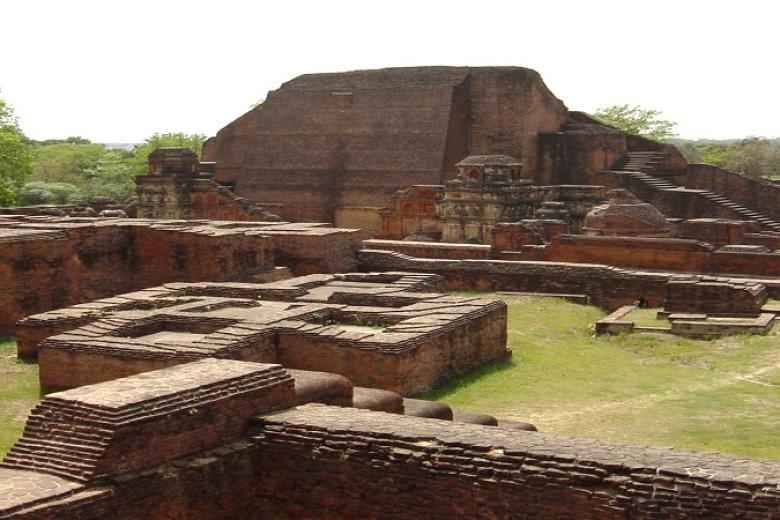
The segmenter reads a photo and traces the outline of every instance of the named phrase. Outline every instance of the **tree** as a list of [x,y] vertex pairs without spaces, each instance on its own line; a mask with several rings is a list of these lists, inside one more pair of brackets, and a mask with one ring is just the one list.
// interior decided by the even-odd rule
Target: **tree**
[[689,162],[701,162],[717,165],[730,170],[739,171],[754,177],[763,177],[780,178],[780,139],[769,139],[762,137],[748,137],[743,139],[717,140],[673,140],[672,142],[685,156]]
[[12,108],[0,97],[0,206],[8,206],[16,203],[16,193],[30,174],[32,169],[32,155],[26,143],[26,137],[22,134]]
[[104,151],[105,152],[98,161],[94,169],[86,172],[87,183],[84,189],[86,194],[90,197],[102,196],[111,198],[117,201],[122,202],[133,196],[135,187],[134,178],[139,172],[135,170],[131,163],[133,156],[132,152],[118,149]]
[[[29,189],[25,190],[24,200],[26,204],[57,203],[72,202],[98,196],[107,196],[122,203],[134,194],[134,176],[146,172],[148,155],[155,149],[161,147],[187,147],[199,154],[205,135],[180,133],[154,134],[130,151],[118,149],[108,149],[102,144],[96,144],[77,136],[64,139],[51,139],[44,141],[33,141],[34,166]],[[74,191],[62,186],[73,187]],[[67,196],[61,195],[67,191]]]
[[605,123],[631,134],[642,136],[658,141],[664,141],[675,136],[674,129],[677,123],[660,118],[663,112],[651,109],[645,109],[640,106],[631,106],[624,104],[597,109],[593,116]]
[[82,202],[86,198],[79,188],[71,184],[58,182],[49,183],[47,182],[34,181],[26,184],[19,190],[19,202],[23,205],[54,204],[62,204]]
[[54,182],[63,182],[80,186],[85,182],[87,172],[94,170],[100,160],[107,151],[103,144],[70,143],[68,141],[34,147],[34,166],[31,181]]
[[65,139],[57,139],[35,140],[30,140],[29,144],[36,146],[42,146],[56,144],[90,144],[91,140],[83,138],[80,136],[70,136]]
[[737,142],[731,143],[706,145],[700,152],[701,160],[705,162],[715,164],[731,170],[738,171],[754,177],[775,177],[780,176],[780,142],[771,140],[761,137],[747,137]]

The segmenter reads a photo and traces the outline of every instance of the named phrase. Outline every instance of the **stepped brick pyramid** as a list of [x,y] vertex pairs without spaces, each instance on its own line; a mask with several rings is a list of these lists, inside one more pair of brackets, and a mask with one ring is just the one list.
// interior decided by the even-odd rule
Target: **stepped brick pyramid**
[[226,283],[172,284],[29,317],[19,324],[19,352],[38,355],[42,387],[50,389],[72,388],[208,357],[230,358],[281,364],[285,367],[342,374],[358,385],[389,390],[408,395],[428,389],[445,380],[480,365],[506,356],[506,305],[500,301],[423,292],[440,281],[437,275],[396,273],[313,275],[264,284]]

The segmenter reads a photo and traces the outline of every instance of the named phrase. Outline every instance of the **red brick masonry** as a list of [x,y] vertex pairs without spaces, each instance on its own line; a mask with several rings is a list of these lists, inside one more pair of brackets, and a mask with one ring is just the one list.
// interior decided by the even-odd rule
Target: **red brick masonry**
[[506,306],[502,301],[422,292],[441,281],[437,275],[397,273],[313,275],[264,284],[226,283],[171,284],[33,316],[19,322],[18,350],[29,357],[38,353],[41,385],[48,389],[61,389],[96,383],[208,357],[279,363],[289,368],[339,373],[360,386],[386,389],[406,395],[421,392],[480,365],[506,357]]
[[150,220],[139,219],[2,216],[0,220],[0,333],[13,333],[17,319],[31,314],[168,282],[214,280],[252,280],[254,276],[271,270],[274,265],[288,266],[297,275],[319,272],[336,272],[354,269],[359,231],[340,229],[321,224],[259,223],[250,222]]
[[[591,518],[777,518],[780,513],[780,462],[742,459],[714,453],[626,445],[362,410],[310,404],[258,416],[266,411],[290,406],[292,380],[277,366],[225,360],[205,360],[47,397],[33,416],[23,439],[15,446],[0,473],[0,519],[165,518],[212,519],[315,518]],[[75,440],[61,442],[61,431],[69,426],[91,428]],[[75,477],[69,473],[74,458],[89,469]],[[74,453],[76,444],[92,448],[93,458]],[[51,410],[51,421],[42,421],[44,410]]]

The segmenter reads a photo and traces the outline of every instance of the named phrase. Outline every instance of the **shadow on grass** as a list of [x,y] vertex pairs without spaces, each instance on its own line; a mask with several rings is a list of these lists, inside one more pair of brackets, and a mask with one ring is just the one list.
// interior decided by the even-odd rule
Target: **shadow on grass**
[[505,359],[482,366],[467,374],[455,378],[434,389],[419,395],[419,398],[430,400],[439,400],[445,398],[452,393],[459,389],[470,385],[487,376],[498,374],[511,369],[516,366],[516,362],[512,356]]

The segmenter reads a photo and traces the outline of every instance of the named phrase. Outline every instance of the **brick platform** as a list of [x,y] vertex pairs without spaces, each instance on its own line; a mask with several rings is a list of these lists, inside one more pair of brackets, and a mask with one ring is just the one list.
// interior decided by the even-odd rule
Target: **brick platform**
[[323,224],[259,223],[251,222],[148,220],[138,219],[5,216],[0,217],[0,333],[13,333],[18,319],[31,314],[172,281],[231,280],[252,280],[280,265],[288,266],[295,275],[347,271],[355,268],[355,254],[360,236],[359,231],[333,228]]
[[141,469],[199,451],[238,436],[246,429],[248,415],[292,406],[295,402],[293,379],[278,365],[264,365],[227,360],[206,359],[172,368],[48,395],[31,413],[22,437],[13,447],[2,463],[2,467],[30,470],[86,481],[110,474]]
[[309,405],[261,418],[256,438],[261,464],[284,460],[284,465],[277,465],[275,478],[266,480],[258,488],[260,511],[271,517],[291,518],[297,513],[324,518],[415,518],[426,517],[433,511],[441,517],[556,518],[731,518],[742,515],[758,518],[774,518],[780,510],[780,461],[753,461],[720,454],[610,443],[531,432],[510,431],[500,428],[313,405]]
[[230,358],[280,364],[290,368],[338,373],[361,386],[386,389],[406,395],[423,391],[477,366],[506,356],[506,306],[502,301],[420,292],[441,281],[437,275],[396,273],[370,274],[314,275],[265,284],[221,283],[172,284],[33,316],[20,322],[18,347],[21,354],[34,355],[38,350],[41,384],[47,389],[62,389],[105,381],[206,357]]

